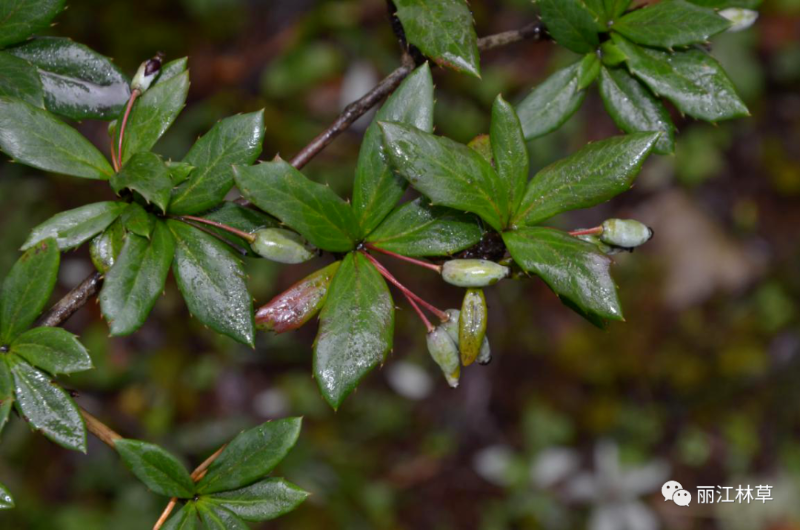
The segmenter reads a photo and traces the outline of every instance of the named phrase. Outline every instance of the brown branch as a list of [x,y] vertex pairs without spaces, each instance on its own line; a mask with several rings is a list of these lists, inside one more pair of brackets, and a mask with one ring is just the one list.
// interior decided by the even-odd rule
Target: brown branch
[[79,410],[84,419],[88,431],[90,432],[107,445],[113,449],[116,441],[123,438],[122,436],[103,423],[90,413],[83,408],[79,408]]
[[46,313],[38,319],[36,326],[56,327],[61,325],[75,313],[79,309],[85,305],[87,301],[99,291],[102,280],[102,275],[98,272],[94,272],[68,293],[60,300]]

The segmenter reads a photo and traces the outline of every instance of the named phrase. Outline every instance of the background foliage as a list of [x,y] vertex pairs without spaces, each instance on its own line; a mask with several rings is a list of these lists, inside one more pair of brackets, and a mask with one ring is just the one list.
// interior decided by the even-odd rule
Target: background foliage
[[[594,449],[601,440],[613,440],[629,466],[662,460],[683,485],[768,482],[777,499],[759,510],[697,510],[692,518],[666,508],[656,492],[642,498],[675,528],[799,528],[800,456],[796,441],[800,419],[793,404],[800,361],[796,225],[800,170],[796,147],[800,138],[800,4],[795,0],[766,0],[755,29],[714,38],[714,53],[732,77],[754,117],[714,126],[673,116],[680,131],[674,156],[650,160],[633,191],[595,209],[563,216],[562,227],[590,226],[610,216],[637,217],[655,227],[657,238],[633,257],[619,256],[614,270],[629,323],[599,332],[563,308],[541,282],[502,284],[487,292],[494,360],[486,370],[469,370],[458,392],[446,388],[428,357],[420,327],[406,308],[397,312],[393,359],[334,414],[321,398],[309,373],[314,326],[278,337],[259,335],[256,353],[191,321],[173,282],[142,330],[130,338],[110,338],[96,305],[72,317],[66,329],[81,335],[97,370],[70,376],[86,401],[129,436],[160,443],[183,455],[207,454],[242,429],[270,418],[304,415],[304,436],[277,471],[313,494],[301,509],[263,528],[584,528],[591,508],[568,496],[567,487],[543,488],[542,472],[557,461],[552,447],[572,447],[580,468],[592,468]],[[112,57],[127,74],[158,48],[172,58],[189,55],[192,75],[188,106],[158,147],[159,154],[180,156],[221,117],[265,108],[265,153],[290,157],[331,121],[343,106],[396,66],[397,43],[386,21],[386,6],[380,1],[296,1],[186,0],[175,2],[73,2],[49,33],[70,37]],[[0,514],[0,528],[140,528],[156,519],[163,501],[147,492],[112,452],[91,438],[88,456],[63,451],[14,422],[0,447],[0,471],[19,508]],[[480,80],[436,68],[436,132],[463,142],[489,130],[490,107],[497,92],[516,103],[550,74],[578,57],[549,43],[524,43],[483,56]],[[0,277],[9,270],[30,228],[59,211],[115,198],[108,186],[4,163],[0,171]],[[579,113],[557,132],[528,143],[532,171],[617,131],[597,91],[590,91]],[[348,197],[366,117],[303,171]],[[473,5],[479,36],[516,27],[536,12],[527,0],[475,1]],[[319,265],[280,267],[260,259],[247,265],[251,290],[263,303]],[[462,292],[430,276],[396,265],[397,274],[411,287],[457,307]],[[65,292],[90,272],[87,248],[63,256],[58,291]],[[107,135],[101,124],[86,124],[81,131],[103,147]]]

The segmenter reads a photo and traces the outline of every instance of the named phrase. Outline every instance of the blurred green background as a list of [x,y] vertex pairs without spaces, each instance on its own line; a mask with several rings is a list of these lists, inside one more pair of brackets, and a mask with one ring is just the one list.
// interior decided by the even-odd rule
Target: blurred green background
[[[63,381],[80,392],[79,402],[126,436],[162,443],[194,465],[244,427],[289,414],[306,417],[299,444],[276,472],[313,493],[297,512],[261,527],[271,529],[641,529],[800,530],[800,34],[800,0],[766,0],[755,28],[714,38],[713,47],[753,112],[752,118],[711,126],[675,117],[680,128],[677,156],[650,159],[633,190],[603,206],[557,220],[562,227],[592,226],[609,217],[637,217],[654,227],[656,239],[635,254],[618,256],[615,272],[628,321],[599,332],[563,307],[541,281],[505,282],[487,291],[494,362],[465,370],[459,390],[450,390],[426,352],[424,329],[399,298],[395,348],[385,367],[372,373],[336,414],[324,403],[311,376],[311,347],[316,325],[282,336],[261,336],[255,352],[209,332],[190,319],[172,282],[144,328],[132,337],[112,340],[93,302],[66,324],[88,345],[98,369]],[[224,116],[264,108],[268,130],[262,158],[290,157],[330,123],[342,108],[398,65],[399,49],[381,0],[137,0],[73,0],[50,33],[70,37],[112,57],[128,73],[159,50],[171,58],[189,55],[192,83],[188,106],[156,150],[180,158],[195,138]],[[61,450],[16,420],[7,428],[0,450],[0,476],[19,506],[0,515],[0,529],[119,530],[150,528],[166,502],[138,483],[109,449],[91,438],[88,456]],[[516,102],[551,71],[575,58],[552,43],[521,43],[483,55],[483,81],[437,69],[436,131],[464,142],[487,130],[491,102],[499,91]],[[41,173],[3,160],[0,164],[0,277],[9,269],[28,230],[54,213],[105,198],[112,192],[102,183]],[[588,141],[618,133],[593,91],[579,113],[558,132],[530,143],[533,169],[577,150]],[[366,118],[342,136],[304,170],[308,176],[348,195]],[[664,501],[659,488],[670,477],[694,494],[697,486],[771,485],[772,501],[691,506],[686,509]],[[520,27],[536,18],[529,0],[472,1],[479,35]],[[263,304],[318,265],[283,267],[255,260],[248,263],[251,292]],[[458,307],[462,293],[429,274],[384,260],[409,286],[442,307]],[[63,256],[58,296],[91,272],[85,249]],[[79,128],[107,151],[106,124],[86,122]]]

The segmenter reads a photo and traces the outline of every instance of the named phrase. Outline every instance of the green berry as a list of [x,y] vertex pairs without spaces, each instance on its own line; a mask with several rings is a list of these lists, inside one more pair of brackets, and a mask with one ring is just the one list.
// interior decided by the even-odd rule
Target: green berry
[[599,239],[604,243],[614,246],[626,249],[630,249],[638,247],[650,240],[654,231],[639,221],[624,219],[609,219],[602,224],[603,231]]
[[459,385],[460,370],[459,355],[457,346],[447,331],[443,326],[439,326],[427,334],[427,344],[429,352],[434,361],[438,364],[450,387],[455,388]]
[[278,228],[268,228],[259,230],[253,234],[255,239],[251,246],[254,252],[260,256],[273,261],[286,264],[298,264],[312,259],[315,255],[314,249],[307,244],[299,235],[289,230]]
[[442,277],[446,282],[456,286],[469,288],[478,287],[485,287],[496,283],[509,275],[509,269],[492,261],[479,259],[459,259],[445,262],[442,268]]
[[468,289],[462,303],[459,321],[459,346],[462,362],[464,366],[470,365],[478,358],[486,333],[488,313],[485,297],[481,289]]

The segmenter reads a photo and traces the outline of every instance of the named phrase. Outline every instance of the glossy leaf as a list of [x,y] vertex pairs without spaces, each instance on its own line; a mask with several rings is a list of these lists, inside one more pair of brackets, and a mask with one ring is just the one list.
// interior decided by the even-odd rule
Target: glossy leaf
[[491,130],[491,144],[493,159],[497,174],[504,182],[509,194],[509,208],[514,210],[522,199],[528,179],[529,167],[528,153],[520,121],[513,107],[499,95],[495,100],[492,110]]
[[[281,224],[276,219],[258,210],[243,207],[233,202],[224,202],[221,207],[203,215],[205,219],[215,221],[248,233],[253,233],[260,229],[267,228],[277,227]],[[211,226],[204,226],[224,238],[237,244],[247,251],[248,255],[255,256],[255,254],[250,247],[249,242],[224,230],[218,229]]]
[[61,328],[45,327],[39,327],[24,333],[13,341],[10,347],[10,352],[21,357],[34,366],[53,374],[68,374],[88,370],[93,367],[91,359],[87,351],[76,336]]
[[608,29],[607,24],[608,18],[604,3],[604,0],[581,0],[585,8],[591,13],[592,17],[596,24],[596,27],[599,32],[603,32]]
[[245,522],[230,511],[223,507],[214,503],[209,502],[205,499],[201,499],[197,504],[198,510],[205,529],[206,530],[249,530]]
[[632,0],[603,0],[605,8],[606,14],[609,20],[613,20],[619,17],[627,10],[630,5]]
[[195,485],[183,464],[173,455],[157,445],[137,440],[127,439],[120,439],[115,442],[115,448],[131,472],[150,489],[154,492],[163,495],[185,499],[193,497],[195,489]]
[[746,8],[749,9],[756,9],[762,4],[763,0],[688,0],[693,4],[709,8],[720,9],[732,7]]
[[578,89],[583,90],[590,86],[598,76],[600,71],[601,62],[597,52],[590,52],[584,56],[580,63],[578,82]]
[[555,293],[573,303],[583,311],[611,320],[623,320],[622,312],[617,295],[616,288],[609,271],[611,260],[592,245],[558,230],[540,227],[532,227],[504,233],[503,239],[514,260],[523,270],[541,277]]
[[258,522],[274,519],[294,510],[308,497],[309,493],[283,479],[275,478],[269,478],[253,484],[244,488],[218,493],[205,498],[207,503],[220,505],[246,521]]
[[36,107],[44,108],[44,94],[40,77],[35,67],[27,61],[5,52],[0,52],[0,95],[19,99]]
[[394,0],[397,11],[397,15],[401,22],[408,41],[439,65],[480,77],[480,60],[472,13],[464,0]]
[[380,123],[384,136],[387,156],[395,170],[409,181],[413,187],[428,197],[435,204],[475,213],[497,230],[502,230],[508,219],[508,195],[505,187],[490,164],[474,150],[447,138],[436,136],[405,125],[393,123]]
[[532,179],[512,223],[515,226],[537,224],[555,215],[571,210],[590,207],[608,200],[630,188],[644,161],[650,153],[659,137],[659,133],[639,133],[615,137],[590,144],[578,152],[543,169]]
[[129,117],[123,141],[122,161],[123,165],[136,153],[149,151],[172,124],[184,106],[188,92],[189,84],[188,72],[183,72],[162,82],[156,82],[137,100]]
[[219,204],[234,185],[232,165],[250,165],[256,160],[261,152],[265,132],[263,111],[259,111],[227,118],[219,122],[204,136],[197,141],[182,161],[195,167],[188,179],[175,189],[169,210],[171,214],[182,215],[193,214],[207,210]]
[[244,196],[263,210],[279,219],[302,235],[316,247],[333,252],[346,252],[353,248],[359,231],[358,224],[350,206],[327,186],[313,182],[280,158],[273,161],[247,167],[234,167],[234,173],[237,186]]
[[175,254],[175,243],[169,230],[162,221],[156,223],[150,239],[134,234],[128,234],[122,250],[115,264],[107,274],[99,297],[100,305],[103,315],[108,322],[111,336],[127,335],[137,330],[144,322],[163,291],[167,276]]
[[57,385],[51,382],[50,377],[21,360],[14,360],[11,368],[14,380],[17,405],[32,427],[42,432],[46,437],[68,449],[86,452],[86,431],[82,416],[67,392]]
[[42,81],[47,108],[53,112],[76,120],[87,119],[113,119],[122,111],[130,96],[129,81],[119,68],[109,59],[83,45],[66,38],[54,37],[40,37],[8,50],[8,52],[26,60],[37,67]]
[[279,420],[270,421],[241,433],[234,438],[211,464],[206,474],[197,486],[197,492],[204,495],[227,491],[248,486],[267,475],[288,453],[296,443],[301,428],[302,418],[288,418]]
[[532,140],[556,130],[574,114],[583,102],[586,94],[585,90],[578,90],[582,63],[578,62],[556,72],[530,93],[517,107],[517,113],[523,128],[525,140]]
[[427,199],[421,198],[397,207],[366,240],[376,247],[410,257],[441,256],[451,255],[477,244],[483,235],[483,231],[474,216],[446,208],[429,206]]
[[14,508],[15,504],[13,498],[8,490],[4,485],[0,484],[0,510],[5,510]]
[[7,345],[29,327],[39,315],[47,303],[55,285],[60,261],[60,256],[55,240],[47,239],[26,251],[17,261],[4,280],[0,294],[0,346]]
[[649,131],[662,133],[655,147],[655,152],[663,154],[671,154],[674,150],[674,136],[675,128],[668,112],[664,106],[647,88],[643,86],[624,69],[620,68],[608,69],[603,67],[601,71],[599,87],[602,98],[607,110],[618,127],[626,133],[644,132]]
[[165,212],[170,200],[173,185],[167,167],[158,155],[148,152],[140,152],[132,155],[119,173],[111,177],[110,183],[112,187],[118,194],[124,189],[133,190],[143,197],[148,203],[153,203]]
[[112,167],[98,150],[76,130],[62,122],[46,111],[20,100],[0,96],[0,150],[19,162],[43,170],[79,177],[94,179],[108,179],[113,173]]
[[0,358],[0,436],[5,426],[8,421],[14,401],[14,384],[13,377],[4,356]]
[[350,253],[343,261],[328,292],[328,298],[320,316],[320,328],[314,344],[314,373],[323,396],[334,409],[338,409],[346,397],[353,391],[364,376],[383,361],[392,347],[394,327],[394,305],[388,288],[382,277],[372,264],[361,253]]
[[252,302],[245,283],[245,274],[240,260],[232,254],[226,245],[213,237],[183,223],[174,221],[166,221],[175,239],[176,246],[173,270],[180,290],[190,311],[201,322],[217,332],[230,337],[242,343],[253,346],[254,341],[254,326]]
[[165,83],[170,80],[187,71],[188,65],[188,57],[183,57],[168,62],[163,65],[157,78],[153,83],[153,86]]
[[412,72],[382,107],[365,133],[360,149],[353,191],[353,209],[361,227],[360,235],[366,236],[379,225],[401,198],[408,184],[406,180],[393,172],[384,159],[383,148],[383,137],[378,122],[387,121],[403,123],[428,132],[433,132],[433,82],[428,64],[426,63]]
[[90,247],[90,253],[91,259],[99,273],[105,274],[111,269],[116,261],[124,245],[126,233],[125,228],[120,220],[117,220],[92,240]]
[[155,226],[156,217],[150,214],[139,204],[134,202],[129,204],[120,216],[119,220],[127,231],[146,238],[149,238]]
[[115,221],[128,205],[121,202],[106,201],[92,204],[59,213],[33,229],[22,248],[24,250],[29,248],[48,238],[55,238],[59,249],[66,250],[79,246],[104,230]]
[[166,522],[162,528],[164,530],[195,530],[198,528],[199,518],[195,502],[191,501],[186,503],[183,507]]
[[594,50],[599,44],[599,38],[597,32],[597,22],[590,11],[586,7],[581,0],[537,0],[542,20],[555,41],[559,44],[577,53],[588,53]]
[[0,48],[22,41],[34,33],[48,27],[53,18],[64,9],[65,0],[4,0],[0,5]]
[[706,41],[712,36],[729,28],[731,22],[709,9],[700,7],[683,0],[662,0],[661,2],[635,10],[614,22],[613,30],[642,45],[670,48]]
[[718,62],[705,52],[695,49],[671,53],[638,46],[616,35],[614,41],[627,58],[627,64],[631,72],[640,79],[658,96],[663,96],[669,99],[683,112],[698,119],[709,121],[716,121],[747,116],[750,112],[737,94],[732,83]]

